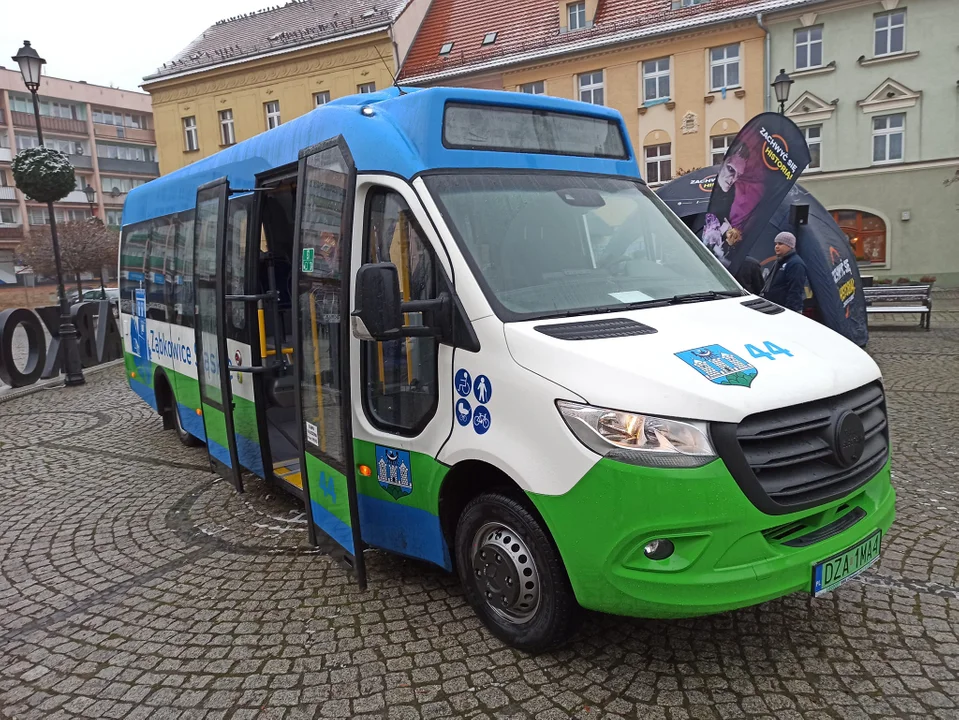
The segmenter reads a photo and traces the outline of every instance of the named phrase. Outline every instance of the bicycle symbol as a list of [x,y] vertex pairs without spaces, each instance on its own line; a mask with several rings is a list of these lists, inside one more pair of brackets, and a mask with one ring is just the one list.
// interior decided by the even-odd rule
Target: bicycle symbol
[[474,429],[476,433],[481,435],[486,433],[489,429],[491,425],[491,416],[489,410],[484,406],[478,406],[474,412],[473,421]]
[[481,427],[488,430],[490,423],[490,419],[487,415],[478,413],[477,414],[474,419],[474,425]]

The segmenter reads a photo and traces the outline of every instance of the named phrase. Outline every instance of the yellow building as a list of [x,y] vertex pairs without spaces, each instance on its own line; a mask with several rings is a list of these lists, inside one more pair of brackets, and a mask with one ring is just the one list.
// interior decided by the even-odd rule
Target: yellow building
[[[624,116],[645,177],[650,183],[663,182],[683,172],[717,163],[731,140],[747,120],[767,108],[768,73],[765,61],[766,32],[759,11],[770,4],[764,0],[573,0],[531,0],[525,3],[496,3],[478,20],[471,0],[434,0],[401,67],[400,81],[414,85],[457,85],[545,94],[607,105]],[[801,3],[805,0],[780,0],[777,7]]]
[[390,87],[399,51],[409,45],[428,3],[424,0],[334,0],[319,10],[312,2],[295,1],[281,7],[223,20],[210,27],[178,55],[144,80],[143,87],[152,97],[160,171],[165,174],[303,114],[335,98]]

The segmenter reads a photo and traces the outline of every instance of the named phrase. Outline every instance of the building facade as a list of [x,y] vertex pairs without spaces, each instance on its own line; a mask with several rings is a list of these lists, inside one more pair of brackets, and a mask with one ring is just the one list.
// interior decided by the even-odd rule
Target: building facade
[[300,1],[218,22],[155,73],[144,78],[143,88],[151,94],[156,119],[160,169],[165,174],[276,126],[339,97],[383,89],[392,85],[398,49],[409,45],[429,0],[390,0],[386,2],[335,0],[319,9],[312,2]]
[[[83,189],[89,184],[96,192],[93,213],[107,224],[119,226],[123,202],[129,190],[159,175],[150,97],[146,94],[43,76],[40,88],[40,110],[44,144],[65,152],[76,171],[77,188],[54,206],[58,221],[78,220],[90,217],[91,209]],[[0,283],[14,283],[14,256],[16,249],[33,227],[50,223],[47,205],[34,202],[16,189],[10,167],[12,159],[20,150],[38,145],[33,103],[18,70],[0,68]]]
[[769,18],[772,67],[786,69],[794,81],[786,113],[804,130],[815,162],[800,180],[833,214],[850,239],[864,273],[890,278],[936,276],[938,285],[959,285],[959,245],[955,233],[959,220],[959,181],[949,185],[950,179],[959,177],[959,40],[959,3],[954,0],[827,0]]
[[402,82],[415,85],[457,85],[546,94],[606,105],[619,111],[624,117],[645,178],[652,184],[665,182],[681,173],[717,163],[743,124],[766,107],[768,85],[762,12],[798,4],[801,0],[534,0],[524,3],[492,2],[479,14],[470,0],[434,0],[400,71]]

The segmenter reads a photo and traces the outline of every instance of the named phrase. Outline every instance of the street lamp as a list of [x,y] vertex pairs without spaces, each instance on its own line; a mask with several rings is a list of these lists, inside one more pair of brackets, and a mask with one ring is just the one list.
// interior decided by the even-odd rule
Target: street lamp
[[[79,385],[85,382],[82,370],[75,328],[71,318],[63,281],[63,274],[53,201],[47,203],[57,278],[61,314],[59,332],[59,339],[63,346],[64,355],[65,385]],[[31,46],[30,41],[24,41],[24,45],[12,59],[18,64],[25,84],[32,97],[39,144],[43,145],[43,139],[38,97],[37,93],[40,84],[42,65],[46,63]]]
[[91,217],[97,217],[94,209],[94,205],[96,201],[96,191],[88,182],[83,190],[83,191],[86,196],[89,206],[90,204]]
[[781,69],[779,74],[771,84],[774,89],[777,100],[780,104],[780,114],[784,114],[784,108],[789,96],[791,86],[794,82],[785,71],[784,69]]

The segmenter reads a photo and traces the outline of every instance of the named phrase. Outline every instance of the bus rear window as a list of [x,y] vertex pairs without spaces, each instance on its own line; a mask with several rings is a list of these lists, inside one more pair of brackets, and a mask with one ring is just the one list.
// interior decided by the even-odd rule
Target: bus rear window
[[535,109],[456,103],[449,103],[444,107],[443,140],[446,147],[454,149],[487,150],[509,152],[538,153],[618,159],[629,159],[619,123],[611,119],[593,117]]

